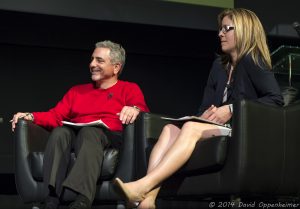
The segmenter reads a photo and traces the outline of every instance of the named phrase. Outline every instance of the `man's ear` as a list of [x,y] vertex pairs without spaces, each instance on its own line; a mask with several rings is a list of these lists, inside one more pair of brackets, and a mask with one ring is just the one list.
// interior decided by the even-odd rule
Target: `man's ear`
[[121,69],[121,64],[120,63],[116,63],[115,65],[114,63],[114,74],[119,74],[119,73]]

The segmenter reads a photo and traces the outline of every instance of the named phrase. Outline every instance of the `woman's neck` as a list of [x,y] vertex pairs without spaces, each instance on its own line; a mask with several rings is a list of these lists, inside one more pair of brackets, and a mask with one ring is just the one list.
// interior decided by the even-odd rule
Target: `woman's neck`
[[233,67],[233,69],[236,65],[237,59],[237,53],[235,52],[233,53],[231,53],[231,62],[230,63]]

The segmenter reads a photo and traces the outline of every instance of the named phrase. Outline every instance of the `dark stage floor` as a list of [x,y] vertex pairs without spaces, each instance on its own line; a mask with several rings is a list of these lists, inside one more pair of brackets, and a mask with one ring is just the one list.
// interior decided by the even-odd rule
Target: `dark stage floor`
[[[20,197],[19,196],[15,187],[14,175],[12,174],[0,174],[0,209],[32,209],[33,205],[34,204],[24,204]],[[207,202],[185,201],[178,201],[174,200],[170,201],[166,201],[158,200],[157,203],[157,209],[201,209],[208,208],[208,204]],[[96,205],[91,208],[94,209],[111,209],[115,208],[114,206],[110,205]],[[60,209],[66,209],[69,207],[65,206],[61,206]],[[41,208],[42,208],[41,205],[37,205]],[[39,208],[35,208],[33,209],[37,209]]]
[[[22,200],[19,196],[15,187],[14,178],[14,174],[0,174],[0,209],[42,209],[42,205],[38,204],[36,208],[33,208],[34,204],[24,204]],[[203,201],[180,201],[175,199],[169,200],[162,200],[160,199],[156,201],[157,209],[196,209],[219,208],[231,208],[228,204],[224,206],[224,203],[228,203],[228,201],[219,202],[207,201],[201,200]],[[264,207],[259,207],[259,203],[263,201],[250,201],[248,205],[245,204],[234,208],[262,208]],[[91,209],[115,209],[116,207],[112,205],[94,205]],[[290,200],[287,202],[294,203],[294,205],[288,208],[300,208],[300,202],[294,202]],[[59,209],[68,209],[68,205],[64,206],[60,206]],[[268,208],[279,208],[274,205],[270,205],[272,206]],[[275,201],[270,203],[280,203]],[[282,203],[286,203],[286,201],[281,201]],[[254,207],[253,202],[255,205]]]
[[[31,208],[34,206],[31,204],[24,204],[18,195],[0,195],[0,209],[39,209],[37,208]],[[189,202],[171,201],[173,202],[165,201],[158,201],[157,209],[201,209],[208,208],[208,206],[202,203],[198,202]],[[102,205],[100,206],[93,206],[92,209],[111,209],[115,208],[115,207],[107,205]],[[69,207],[65,206],[62,206],[58,209],[66,209]]]

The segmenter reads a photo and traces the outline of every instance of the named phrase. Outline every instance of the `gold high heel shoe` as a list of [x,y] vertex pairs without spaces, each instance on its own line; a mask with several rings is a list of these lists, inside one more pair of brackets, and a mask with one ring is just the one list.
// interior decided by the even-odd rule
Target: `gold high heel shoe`
[[142,196],[137,196],[133,194],[132,193],[132,192],[127,189],[125,185],[119,178],[115,178],[113,182],[116,188],[118,193],[125,199],[127,204],[126,205],[127,208],[134,208],[138,207],[139,203],[140,202],[146,197]]

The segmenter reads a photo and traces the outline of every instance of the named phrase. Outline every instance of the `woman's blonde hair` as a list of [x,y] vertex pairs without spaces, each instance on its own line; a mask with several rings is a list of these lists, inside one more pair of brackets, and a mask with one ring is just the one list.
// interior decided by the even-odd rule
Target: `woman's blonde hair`
[[[237,62],[244,56],[250,54],[255,64],[260,65],[262,61],[270,70],[272,67],[271,60],[265,32],[263,27],[259,19],[254,12],[246,9],[240,8],[233,8],[229,9],[226,9],[218,15],[218,24],[221,29],[222,21],[225,16],[232,20],[235,28],[234,30],[236,46],[237,54]],[[224,65],[227,65],[230,60],[229,55],[223,54],[221,56],[223,66]]]

